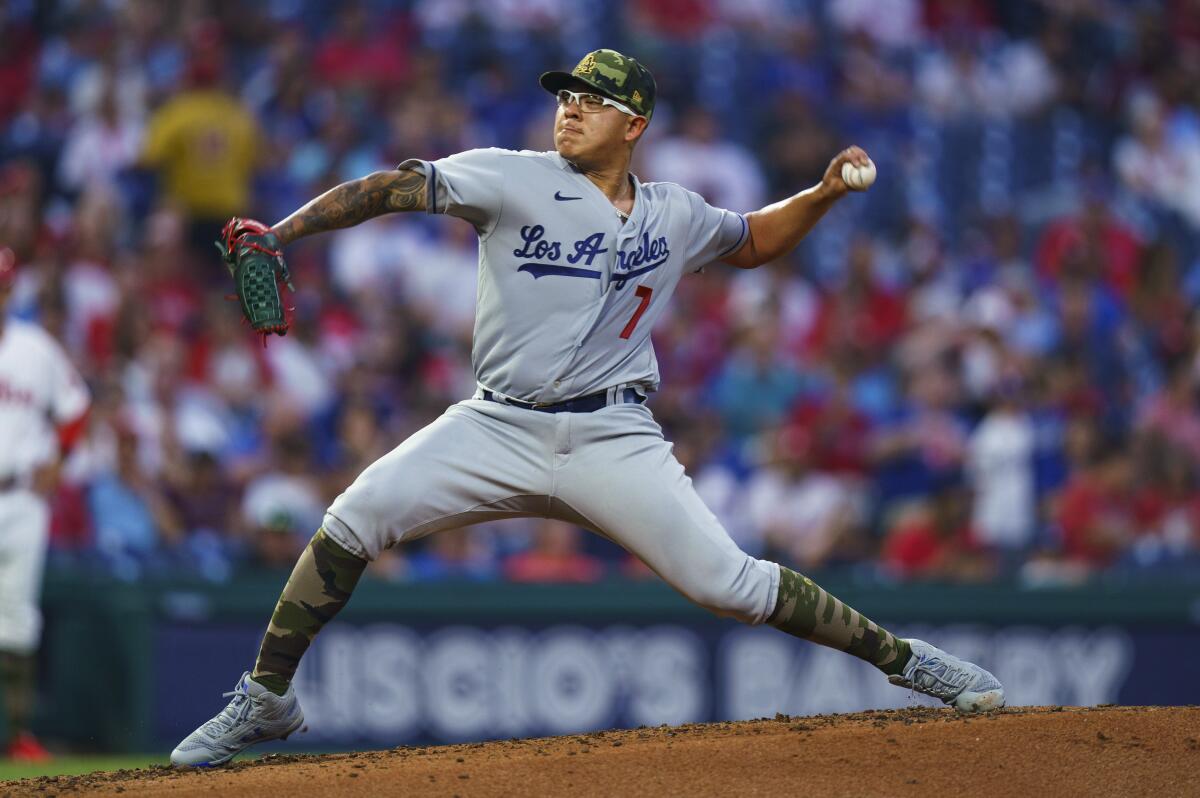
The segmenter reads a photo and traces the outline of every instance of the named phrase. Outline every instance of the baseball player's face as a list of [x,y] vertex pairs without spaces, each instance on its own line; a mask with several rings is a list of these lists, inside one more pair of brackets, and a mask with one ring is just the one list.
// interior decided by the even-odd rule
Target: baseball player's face
[[[585,112],[576,101],[565,104],[559,103],[556,111],[554,133],[555,146],[561,156],[581,167],[606,161],[636,138],[646,123],[639,117],[631,117],[610,106],[602,107],[599,111]],[[580,81],[569,86],[572,91],[592,92],[596,91]]]

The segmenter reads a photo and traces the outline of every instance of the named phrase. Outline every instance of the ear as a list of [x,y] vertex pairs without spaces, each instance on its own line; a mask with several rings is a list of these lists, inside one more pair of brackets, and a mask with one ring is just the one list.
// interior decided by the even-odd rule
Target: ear
[[648,124],[648,120],[641,116],[629,118],[628,125],[624,140],[628,142],[634,142],[642,135]]

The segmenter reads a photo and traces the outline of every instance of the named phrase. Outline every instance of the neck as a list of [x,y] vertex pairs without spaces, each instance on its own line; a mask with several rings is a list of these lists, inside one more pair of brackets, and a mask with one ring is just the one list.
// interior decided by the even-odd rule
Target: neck
[[618,172],[602,173],[584,171],[585,176],[590,180],[613,202],[619,202],[629,198],[632,192],[627,169]]
[[617,161],[601,165],[592,165],[576,164],[577,168],[591,181],[613,202],[618,202],[632,197],[632,188],[629,178],[629,157],[624,157]]

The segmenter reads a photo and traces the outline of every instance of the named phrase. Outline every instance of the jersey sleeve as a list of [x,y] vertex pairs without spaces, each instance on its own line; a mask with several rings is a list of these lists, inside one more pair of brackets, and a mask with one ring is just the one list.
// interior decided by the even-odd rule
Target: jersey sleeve
[[51,340],[47,359],[51,366],[51,386],[50,413],[55,423],[60,424],[75,421],[87,411],[90,405],[90,395],[85,383],[77,370],[61,347]]
[[491,148],[471,150],[433,161],[410,159],[399,164],[397,168],[419,171],[426,176],[426,207],[428,213],[440,213],[462,218],[472,223],[482,236],[490,233],[499,218],[503,202],[504,183],[503,158],[506,151]]
[[687,255],[685,263],[685,271],[698,272],[711,263],[727,257],[738,250],[745,241],[748,234],[748,225],[745,217],[741,214],[711,206],[697,193],[685,190],[686,201],[689,205],[689,224]]

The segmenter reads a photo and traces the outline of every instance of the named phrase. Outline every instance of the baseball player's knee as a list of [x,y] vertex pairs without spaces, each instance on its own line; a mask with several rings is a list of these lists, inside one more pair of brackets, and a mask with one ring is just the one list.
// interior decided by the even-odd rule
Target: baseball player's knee
[[741,553],[741,556],[710,569],[702,569],[683,591],[690,600],[722,617],[731,617],[744,623],[757,624],[763,623],[773,602],[772,592],[778,576],[773,577],[771,564]]
[[326,539],[352,555],[370,561],[376,559],[384,546],[373,543],[370,537],[365,539],[350,525],[345,522],[330,509],[325,515],[322,524]]
[[369,470],[361,475],[330,505],[322,521],[328,537],[354,555],[373,561],[387,548],[395,543],[400,530],[408,526],[413,508],[420,506],[422,498],[418,480],[381,480]]
[[387,548],[401,541],[415,528],[440,515],[430,501],[431,496],[438,496],[444,488],[442,480],[424,478],[418,467],[393,454],[380,460],[365,471],[332,502],[323,519],[323,524],[330,538],[354,555],[373,561]]

